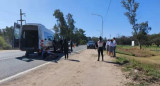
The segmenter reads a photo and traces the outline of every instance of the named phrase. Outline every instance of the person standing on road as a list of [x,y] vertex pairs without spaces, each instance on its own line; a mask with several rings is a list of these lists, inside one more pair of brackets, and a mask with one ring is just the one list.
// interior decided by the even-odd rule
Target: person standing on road
[[102,57],[102,61],[104,61],[103,56],[103,44],[104,44],[102,40],[102,39],[101,35],[98,42],[97,41],[98,49],[98,60],[96,61],[99,61],[100,57],[100,53]]
[[117,44],[117,43],[115,38],[113,38],[113,57],[116,57],[116,50],[115,52]]
[[113,57],[113,40],[110,40],[109,49],[109,56]]
[[68,43],[66,39],[65,38],[63,46],[64,50],[63,48],[65,56],[65,60],[68,59]]
[[56,44],[56,40],[55,37],[52,43],[53,47],[53,51],[56,52],[56,48],[57,42]]
[[71,53],[73,51],[72,46],[73,48],[73,43],[72,39],[70,43],[71,49]]
[[107,40],[106,45],[107,56],[108,54],[109,56],[109,48],[110,40]]

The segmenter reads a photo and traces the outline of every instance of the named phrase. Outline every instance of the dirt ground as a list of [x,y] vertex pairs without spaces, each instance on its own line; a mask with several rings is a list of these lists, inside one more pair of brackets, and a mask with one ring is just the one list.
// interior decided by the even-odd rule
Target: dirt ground
[[121,71],[121,69],[111,62],[112,62],[112,58],[106,55],[104,56],[105,58],[103,62],[101,61],[98,62],[97,59],[97,51],[95,50],[84,50],[69,57],[69,60],[64,60],[64,58],[57,62],[59,63],[52,62],[49,64],[28,73],[20,77],[2,85],[0,86],[125,86],[125,82],[126,84],[128,81],[125,77]]

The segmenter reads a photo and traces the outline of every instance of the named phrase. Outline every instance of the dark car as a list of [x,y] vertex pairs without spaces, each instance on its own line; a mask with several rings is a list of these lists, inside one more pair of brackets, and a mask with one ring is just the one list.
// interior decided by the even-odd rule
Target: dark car
[[87,45],[87,49],[95,49],[96,46],[94,41],[88,41]]

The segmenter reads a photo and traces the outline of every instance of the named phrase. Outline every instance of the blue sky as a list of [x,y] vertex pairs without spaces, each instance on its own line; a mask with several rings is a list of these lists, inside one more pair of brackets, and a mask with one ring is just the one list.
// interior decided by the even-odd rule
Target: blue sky
[[[132,30],[127,18],[124,14],[126,10],[122,7],[121,0],[112,0],[110,8],[108,13],[106,16],[108,6],[110,0],[1,0],[0,3],[0,28],[4,28],[4,27],[13,25],[13,23],[19,19],[19,9],[21,9],[26,13],[26,17],[23,18],[27,20],[27,23],[40,23],[44,25],[49,29],[50,29],[56,24],[56,20],[53,15],[53,13],[55,9],[59,9],[63,12],[65,16],[70,12],[73,16],[74,20],[76,21],[75,25],[77,28],[81,28],[85,30],[86,32],[85,34],[88,36],[100,36],[101,30],[101,18],[97,16],[91,15],[94,14],[99,14],[103,16],[104,20],[104,37],[110,38],[111,34],[111,37],[115,37],[119,35],[123,35],[130,36],[132,35]],[[160,32],[160,9],[159,11],[160,5],[160,0],[137,0],[140,4],[140,6],[137,13],[138,22],[148,21],[150,26],[152,27],[152,31],[149,33],[151,34]]]

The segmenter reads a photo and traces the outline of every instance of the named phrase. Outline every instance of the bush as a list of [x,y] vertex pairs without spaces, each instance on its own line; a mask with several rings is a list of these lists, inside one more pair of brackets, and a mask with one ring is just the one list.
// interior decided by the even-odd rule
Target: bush
[[5,42],[4,38],[0,36],[0,49],[10,49],[12,47],[10,46]]
[[80,40],[80,45],[82,45],[86,44],[86,40]]

